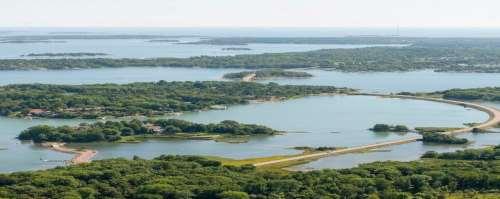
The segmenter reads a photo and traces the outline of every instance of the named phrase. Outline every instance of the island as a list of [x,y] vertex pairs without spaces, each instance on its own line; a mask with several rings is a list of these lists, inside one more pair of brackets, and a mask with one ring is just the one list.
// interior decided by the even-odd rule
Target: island
[[85,57],[102,56],[106,56],[110,54],[104,53],[99,53],[81,52],[77,52],[75,53],[32,53],[24,55],[21,56],[26,57]]
[[98,122],[90,124],[84,123],[75,127],[67,126],[54,127],[46,125],[40,125],[32,127],[23,131],[19,134],[18,139],[23,140],[30,140],[36,143],[53,142],[74,143],[97,142],[137,142],[141,139],[152,138],[198,139],[215,139],[225,135],[249,136],[254,135],[274,135],[280,132],[262,125],[242,124],[235,121],[226,120],[216,124],[205,124],[195,123],[183,120],[173,119],[163,119],[142,121],[135,119],[128,121],[114,121]]
[[[203,198],[226,199],[271,198],[340,198],[480,198],[498,198],[500,186],[497,182],[500,177],[498,170],[500,162],[497,158],[484,158],[480,156],[468,156],[468,151],[442,154],[416,161],[406,162],[390,161],[370,163],[347,169],[328,169],[313,171],[298,172],[269,168],[257,168],[251,165],[233,165],[199,156],[187,156],[163,155],[149,160],[137,156],[132,159],[117,158],[113,159],[97,160],[90,163],[44,170],[19,172],[0,174],[0,198]],[[478,149],[473,154],[484,154],[490,157],[496,153],[498,158],[498,145],[494,148]]]
[[368,129],[374,132],[409,132],[410,130],[407,126],[401,125],[397,125],[379,124],[375,124],[372,128]]
[[309,78],[314,76],[306,72],[296,71],[291,71],[279,69],[267,69],[265,70],[251,71],[247,71],[232,73],[228,73],[223,76],[223,78],[228,79],[237,79],[245,81],[257,80],[275,78]]
[[426,133],[422,133],[422,141],[425,143],[431,143],[450,144],[465,144],[469,143],[469,140],[465,138],[458,138],[454,136],[440,133],[428,132],[424,132]]
[[222,48],[223,51],[248,51],[252,50],[251,48],[247,48],[235,47],[232,47],[228,48]]
[[[50,69],[55,70],[80,68],[153,67],[183,67],[192,68],[196,67],[209,68],[231,68],[264,69],[275,68],[286,69],[313,68],[346,72],[394,72],[424,70],[433,70],[439,72],[492,73],[500,73],[500,47],[495,46],[490,48],[464,43],[459,40],[452,40],[457,42],[456,46],[450,46],[443,44],[426,43],[401,47],[376,47],[345,49],[327,49],[304,52],[272,53],[225,56],[198,56],[186,58],[151,58],[147,59],[129,58],[96,58],[74,59],[70,60],[64,59],[0,59],[0,70],[21,70]],[[486,45],[483,41],[478,43]]]
[[279,85],[275,83],[264,84],[249,82],[230,82],[216,81],[194,82],[172,82],[161,81],[157,82],[120,84],[61,85],[41,84],[25,84],[0,86],[0,115],[13,117],[66,118],[83,118],[90,119],[103,118],[107,116],[117,117],[134,116],[152,116],[173,115],[189,111],[195,111],[215,109],[225,109],[228,105],[243,104],[262,101],[281,100],[303,96],[325,94],[341,94],[354,92],[356,90],[345,88],[340,88],[332,86],[311,86]]

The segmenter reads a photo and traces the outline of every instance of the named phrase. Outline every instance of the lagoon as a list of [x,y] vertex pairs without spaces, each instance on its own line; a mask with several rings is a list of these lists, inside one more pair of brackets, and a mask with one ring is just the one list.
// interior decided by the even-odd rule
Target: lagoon
[[[240,144],[234,144],[202,140],[164,140],[154,139],[142,143],[130,144],[107,143],[89,144],[74,144],[69,146],[80,147],[90,147],[99,151],[96,159],[123,157],[130,158],[136,155],[147,158],[151,158],[164,154],[214,155],[232,158],[243,158],[300,153],[291,148],[297,146],[353,146],[403,138],[413,134],[381,133],[375,133],[366,130],[377,123],[403,124],[411,127],[428,126],[451,127],[463,126],[463,123],[484,121],[488,118],[485,113],[452,105],[433,102],[402,99],[391,99],[368,96],[316,96],[284,101],[232,106],[225,110],[216,110],[183,114],[176,118],[207,123],[229,119],[241,122],[261,124],[289,132],[284,135],[251,138],[249,142]],[[37,147],[29,143],[21,143],[13,138],[22,130],[36,124],[69,125],[74,125],[87,120],[33,120],[13,119],[0,117],[1,134],[0,145],[9,149],[0,151],[0,172],[45,168],[59,164],[43,162],[44,159],[58,160],[63,159],[69,159],[68,154],[57,153]]]

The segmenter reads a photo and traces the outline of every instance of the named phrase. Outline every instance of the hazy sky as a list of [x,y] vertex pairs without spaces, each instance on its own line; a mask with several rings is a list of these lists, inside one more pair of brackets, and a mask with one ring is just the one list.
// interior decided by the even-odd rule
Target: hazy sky
[[137,26],[164,27],[229,26],[248,27],[383,27],[394,27],[398,24],[403,27],[500,27],[500,0],[495,0],[0,0],[0,26],[50,26],[65,27],[98,26],[114,27]]

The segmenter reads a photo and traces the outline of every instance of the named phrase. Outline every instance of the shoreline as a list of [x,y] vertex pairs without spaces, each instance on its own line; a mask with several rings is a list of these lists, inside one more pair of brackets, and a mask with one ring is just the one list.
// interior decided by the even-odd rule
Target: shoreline
[[[472,108],[488,114],[488,119],[473,126],[443,132],[441,134],[452,135],[474,131],[474,129],[484,129],[495,128],[500,122],[500,110],[495,108],[470,102],[451,100],[436,98],[423,97],[400,95],[384,94],[362,93],[350,93],[347,95],[355,95],[370,96],[402,99],[421,100],[442,103]],[[286,158],[273,160],[264,162],[259,162],[252,164],[256,167],[261,167],[265,166],[267,167],[275,165],[284,165],[282,168],[292,165],[301,164],[305,162],[318,159],[329,156],[342,154],[366,150],[371,150],[382,147],[404,144],[417,141],[422,137],[420,136],[413,136],[405,139],[395,140],[364,145],[351,147],[343,149],[326,151]]]
[[73,165],[85,163],[89,163],[94,156],[97,155],[97,151],[89,149],[81,150],[65,147],[66,143],[52,142],[46,142],[41,144],[42,146],[55,151],[60,152],[66,153],[75,154],[73,158],[67,162]]

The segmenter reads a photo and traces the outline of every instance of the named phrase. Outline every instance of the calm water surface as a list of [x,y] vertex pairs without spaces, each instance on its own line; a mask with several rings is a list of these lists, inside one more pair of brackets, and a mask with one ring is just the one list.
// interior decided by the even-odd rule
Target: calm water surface
[[[309,79],[273,79],[260,82],[276,82],[282,84],[330,85],[342,87],[347,87],[360,89],[367,92],[383,92],[387,93],[392,92],[408,91],[415,92],[424,92],[449,89],[454,88],[469,88],[493,86],[500,86],[499,74],[491,73],[438,73],[431,71],[398,72],[390,73],[386,72],[370,73],[347,73],[334,71],[314,70],[304,70],[315,76]],[[226,73],[242,71],[244,69],[216,69],[194,68],[138,67],[126,67],[124,68],[108,68],[73,70],[59,70],[55,71],[47,70],[19,71],[0,71],[0,85],[24,83],[78,84],[103,83],[123,83],[153,81],[165,80],[168,81],[191,81],[222,80],[222,76]]]
[[[396,99],[387,99],[365,96],[324,96],[320,97],[310,97],[282,102],[278,102],[233,106],[224,111],[210,111],[184,114],[177,118],[206,123],[230,119],[241,122],[263,124],[277,129],[292,132],[285,135],[260,137],[252,138],[248,143],[238,144],[233,144],[210,141],[160,140],[150,140],[144,143],[132,144],[113,144],[109,143],[84,145],[73,145],[77,147],[82,146],[96,148],[99,152],[96,159],[119,157],[125,157],[129,158],[135,155],[150,158],[164,154],[218,155],[233,158],[243,158],[284,154],[292,154],[300,152],[290,148],[297,146],[352,146],[403,138],[412,134],[380,133],[374,133],[366,130],[377,123],[405,124],[411,127],[426,126],[460,126],[467,122],[480,122],[487,119],[487,115],[481,112],[451,105],[432,102]],[[10,171],[43,168],[53,166],[58,164],[41,161],[46,159],[53,160],[69,159],[69,155],[45,150],[28,143],[20,143],[14,139],[17,134],[24,129],[37,124],[63,125],[61,124],[75,125],[86,120],[25,120],[0,117],[1,135],[0,146],[8,149],[0,151],[0,171]]]
[[[146,58],[165,57],[186,58],[196,56],[224,56],[244,54],[279,53],[288,52],[297,52],[324,49],[357,48],[380,46],[401,46],[399,45],[354,45],[320,44],[250,44],[242,46],[234,45],[210,45],[188,44],[182,44],[163,42],[147,42],[150,40],[130,39],[82,39],[80,40],[61,40],[65,43],[0,43],[0,59],[31,58],[21,56],[33,53],[75,53],[79,52],[102,53],[109,54],[106,56],[98,56],[109,58]],[[199,38],[171,38],[184,42],[190,42],[199,40]],[[251,50],[223,50],[223,48],[248,48]],[[37,57],[40,58],[58,58],[56,57]]]

